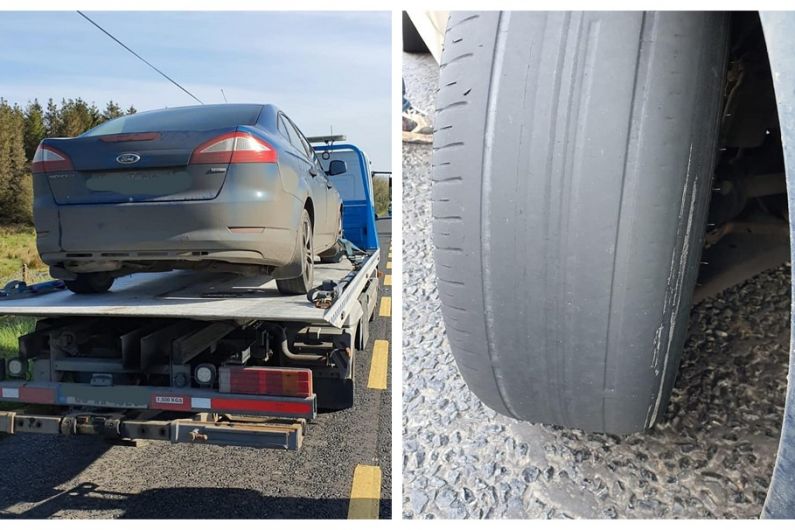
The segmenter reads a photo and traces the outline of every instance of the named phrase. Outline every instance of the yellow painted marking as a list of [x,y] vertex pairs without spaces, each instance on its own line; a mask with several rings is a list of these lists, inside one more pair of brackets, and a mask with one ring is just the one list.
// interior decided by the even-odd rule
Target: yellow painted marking
[[391,261],[388,261],[386,264],[386,269],[390,269],[392,268],[392,264]]
[[381,301],[379,315],[383,317],[391,317],[391,297],[385,296],[381,298]]
[[384,278],[384,285],[387,286],[391,286],[392,284],[392,276],[391,274],[387,274]]
[[378,519],[381,491],[381,485],[382,475],[380,467],[376,466],[361,465],[357,465],[355,469],[354,474],[349,506],[348,519]]
[[388,358],[389,342],[385,340],[375,340],[374,345],[368,382],[368,388],[383,390],[387,390],[387,376]]

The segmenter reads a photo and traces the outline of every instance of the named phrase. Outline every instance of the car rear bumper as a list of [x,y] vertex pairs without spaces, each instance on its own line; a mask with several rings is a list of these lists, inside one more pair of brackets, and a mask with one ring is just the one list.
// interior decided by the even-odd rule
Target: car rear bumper
[[295,196],[285,191],[275,165],[275,171],[268,175],[243,167],[231,172],[219,195],[213,200],[64,205],[55,204],[47,190],[37,190],[35,209],[38,248],[43,261],[49,265],[75,270],[93,263],[107,263],[107,270],[113,270],[118,263],[156,261],[199,261],[210,260],[278,267],[287,264],[293,255],[303,205]]

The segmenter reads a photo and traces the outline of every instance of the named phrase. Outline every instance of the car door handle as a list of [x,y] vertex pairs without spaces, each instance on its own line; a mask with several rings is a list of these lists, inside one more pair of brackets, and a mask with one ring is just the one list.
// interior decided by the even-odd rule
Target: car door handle
[[310,168],[309,170],[309,174],[314,177],[318,175],[318,173],[316,169],[314,168]]

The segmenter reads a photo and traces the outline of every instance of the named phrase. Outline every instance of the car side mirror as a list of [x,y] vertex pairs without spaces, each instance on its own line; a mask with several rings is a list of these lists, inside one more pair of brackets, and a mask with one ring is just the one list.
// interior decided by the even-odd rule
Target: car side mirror
[[329,164],[329,168],[327,172],[328,175],[331,176],[339,175],[347,172],[347,165],[345,161],[341,160],[332,160]]

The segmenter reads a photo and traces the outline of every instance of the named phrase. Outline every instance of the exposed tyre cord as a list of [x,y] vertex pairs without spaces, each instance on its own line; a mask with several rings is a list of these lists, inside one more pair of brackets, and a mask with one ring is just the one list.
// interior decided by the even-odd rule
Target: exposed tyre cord
[[664,412],[677,372],[699,260],[713,168],[727,38],[727,17],[720,13],[483,13],[452,14],[448,25],[440,73],[433,161],[433,233],[438,284],[447,334],[460,372],[473,392],[491,408],[515,418],[611,433],[627,433],[650,427]]

